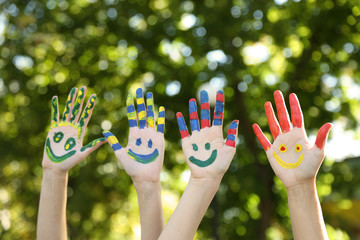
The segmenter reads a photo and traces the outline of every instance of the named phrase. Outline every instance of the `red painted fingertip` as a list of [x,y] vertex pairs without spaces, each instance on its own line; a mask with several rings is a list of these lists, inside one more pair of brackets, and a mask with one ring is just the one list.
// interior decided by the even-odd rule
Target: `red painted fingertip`
[[315,140],[315,144],[321,151],[325,145],[326,141],[328,137],[329,132],[333,125],[330,123],[325,123],[320,129],[317,135],[316,142]]
[[264,134],[263,133],[261,129],[258,125],[259,124],[253,124],[252,126],[255,134],[259,141],[265,151],[269,150],[271,146],[271,144]]
[[303,125],[303,117],[299,101],[296,95],[297,94],[291,93],[289,97],[291,113],[291,117],[293,125],[293,127],[296,127],[301,128]]

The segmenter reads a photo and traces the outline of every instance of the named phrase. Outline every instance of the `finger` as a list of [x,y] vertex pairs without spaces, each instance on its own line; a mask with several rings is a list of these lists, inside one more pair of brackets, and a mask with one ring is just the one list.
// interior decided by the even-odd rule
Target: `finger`
[[192,133],[195,131],[199,131],[199,121],[198,117],[197,108],[196,100],[193,98],[189,100],[189,109],[190,121],[190,125]]
[[290,121],[287,109],[286,108],[285,102],[282,94],[281,91],[278,90],[274,92],[274,97],[278,115],[279,122],[283,133],[289,132],[291,129]]
[[201,129],[205,128],[206,127],[210,127],[210,110],[209,99],[207,91],[203,90],[200,92],[201,108]]
[[79,119],[80,115],[80,111],[82,107],[85,98],[86,92],[86,87],[81,87],[78,93],[73,107],[72,110],[70,122],[76,121],[75,122]]
[[257,124],[253,124],[252,126],[256,136],[262,146],[265,151],[269,150],[271,146],[271,144],[269,140],[267,138],[263,133],[261,129]]
[[152,92],[148,92],[146,96],[147,114],[147,126],[151,128],[155,127],[154,126],[154,103],[153,96]]
[[230,125],[228,132],[226,143],[227,146],[234,147],[235,149],[236,145],[236,140],[238,133],[238,126],[239,122],[238,120],[234,120]]
[[157,132],[159,132],[164,133],[165,123],[165,108],[162,106],[160,106],[159,111],[159,113],[157,121]]
[[293,127],[297,127],[300,128],[304,126],[303,121],[303,116],[299,101],[296,95],[297,94],[292,93],[289,97],[290,103],[291,115]]
[[55,96],[52,98],[51,105],[51,122],[57,122],[59,121],[59,117],[58,102],[58,98],[59,97]]
[[274,112],[272,106],[270,102],[266,102],[265,105],[265,110],[268,121],[269,127],[272,135],[275,140],[277,137],[281,132],[281,130],[278,122],[274,114]]
[[106,138],[99,138],[97,139],[96,139],[92,141],[88,144],[80,149],[80,152],[83,152],[85,156],[89,155],[91,153],[99,147],[106,142]]
[[73,87],[69,94],[66,102],[65,107],[63,114],[62,121],[66,121],[69,120],[70,116],[70,112],[75,98],[75,96],[77,92],[77,88]]
[[122,147],[118,141],[118,139],[109,131],[104,131],[102,132],[104,136],[107,140],[107,141],[113,149],[115,151],[120,150]]
[[82,129],[82,134],[86,133],[85,132],[85,130],[91,117],[93,110],[95,106],[96,100],[96,95],[94,94],[92,95],[91,95],[87,103],[85,108],[82,113],[79,123],[79,125]]
[[139,124],[139,128],[142,129],[146,127],[146,115],[145,106],[142,89],[140,88],[138,88],[136,92],[137,111],[138,112]]
[[320,129],[317,135],[316,142],[315,140],[315,145],[321,150],[323,149],[326,143],[330,129],[332,128],[332,124],[330,123],[325,123]]
[[127,113],[129,125],[130,129],[132,127],[137,127],[137,118],[134,105],[134,102],[131,94],[128,94],[126,101],[127,107]]
[[176,115],[179,128],[179,129],[181,136],[182,139],[188,137],[189,135],[187,127],[185,123],[184,117],[183,116],[181,112],[178,112]]
[[216,102],[214,112],[213,125],[218,126],[218,125],[222,125],[223,118],[224,106],[224,95],[222,91],[220,89],[217,93],[216,98]]

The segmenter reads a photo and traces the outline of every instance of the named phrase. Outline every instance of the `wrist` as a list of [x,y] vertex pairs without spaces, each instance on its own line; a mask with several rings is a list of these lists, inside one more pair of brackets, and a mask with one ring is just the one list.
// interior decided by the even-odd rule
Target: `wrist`
[[188,185],[193,185],[198,187],[201,189],[213,190],[216,192],[219,187],[220,184],[222,179],[222,176],[217,178],[199,178],[193,177],[191,174]]
[[302,199],[305,197],[311,196],[313,195],[317,196],[315,179],[311,179],[311,180],[306,181],[286,188],[287,190],[288,199],[290,200],[295,199]]
[[52,177],[63,178],[67,178],[68,176],[68,171],[66,171],[50,168],[52,169],[47,168],[43,168],[43,177]]

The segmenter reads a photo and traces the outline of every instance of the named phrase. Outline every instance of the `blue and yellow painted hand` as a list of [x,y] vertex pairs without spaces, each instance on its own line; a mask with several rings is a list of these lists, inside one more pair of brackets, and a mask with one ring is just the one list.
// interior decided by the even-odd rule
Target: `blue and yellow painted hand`
[[[282,167],[286,169],[290,169],[297,168],[302,162],[304,158],[304,153],[301,154],[295,163],[290,163],[283,161],[281,157],[280,156],[288,151],[287,146],[284,144],[280,144],[278,148],[279,152],[279,156],[274,150],[273,155],[277,163]],[[303,149],[302,145],[300,144],[296,144],[294,149],[296,153],[301,153]],[[290,149],[289,151],[291,151]]]

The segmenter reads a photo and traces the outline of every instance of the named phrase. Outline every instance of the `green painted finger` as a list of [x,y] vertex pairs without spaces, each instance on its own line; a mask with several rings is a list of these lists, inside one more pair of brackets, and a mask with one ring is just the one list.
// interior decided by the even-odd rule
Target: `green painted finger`
[[77,91],[77,88],[74,87],[70,92],[67,99],[65,106],[64,112],[63,114],[62,121],[66,121],[68,119],[71,109],[72,104]]
[[52,98],[51,105],[51,122],[58,122],[59,117],[58,106],[58,100],[57,96],[55,96]]
[[77,97],[75,101],[74,106],[72,110],[72,112],[70,122],[76,121],[76,120],[79,116],[80,110],[82,106],[84,98],[86,94],[86,87],[81,87],[77,95]]
[[87,124],[90,117],[91,117],[92,111],[95,105],[96,99],[96,95],[92,95],[88,101],[86,106],[81,116],[79,123],[79,125],[81,128],[86,127]]
[[83,152],[90,148],[91,148],[97,145],[98,144],[106,141],[106,138],[102,137],[104,138],[99,138],[92,141],[88,144],[86,146],[82,147],[80,151]]

